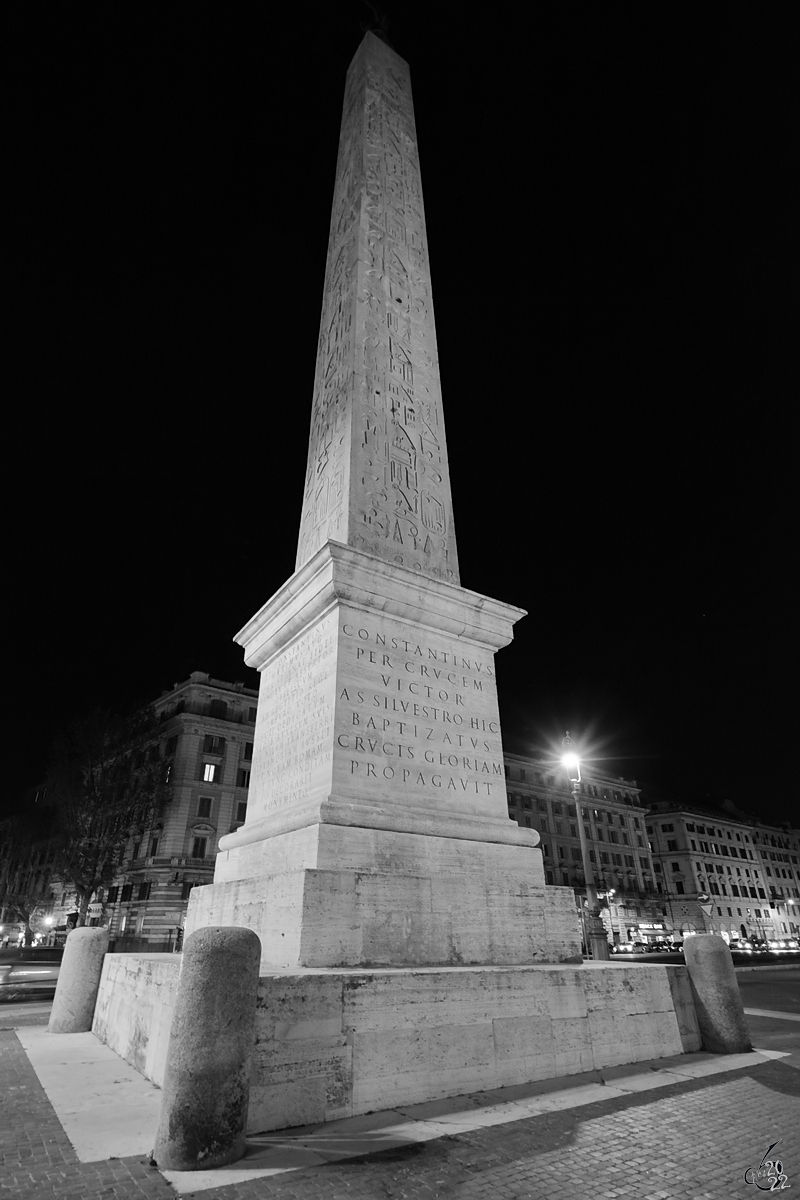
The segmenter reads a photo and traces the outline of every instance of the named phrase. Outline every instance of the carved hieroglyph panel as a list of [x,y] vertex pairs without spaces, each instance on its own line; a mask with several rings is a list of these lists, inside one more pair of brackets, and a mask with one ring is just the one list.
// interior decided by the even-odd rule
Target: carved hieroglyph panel
[[371,34],[366,37],[348,72],[328,253],[297,564],[300,568],[330,537],[389,561],[449,582],[459,582],[419,164],[408,65],[387,46]]

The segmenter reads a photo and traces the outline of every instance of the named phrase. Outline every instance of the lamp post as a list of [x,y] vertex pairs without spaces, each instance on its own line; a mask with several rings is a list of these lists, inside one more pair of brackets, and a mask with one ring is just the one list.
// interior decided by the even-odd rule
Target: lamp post
[[581,777],[578,757],[571,748],[572,744],[568,731],[562,742],[564,749],[561,760],[570,784],[576,812],[588,906],[589,910],[586,919],[586,925],[592,957],[596,960],[610,960],[610,955],[607,937],[600,913],[594,875],[589,853],[582,814],[579,787]]

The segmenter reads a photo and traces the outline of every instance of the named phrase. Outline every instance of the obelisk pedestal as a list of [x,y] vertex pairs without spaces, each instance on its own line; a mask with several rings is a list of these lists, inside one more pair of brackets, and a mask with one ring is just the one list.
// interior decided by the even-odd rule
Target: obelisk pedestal
[[577,921],[570,891],[545,886],[537,832],[520,828],[508,817],[493,653],[508,641],[519,610],[329,541],[241,632],[247,662],[262,672],[247,824],[222,840],[213,886],[193,890],[186,932],[207,924],[246,924],[261,937],[263,967],[392,965],[514,964],[579,960]]

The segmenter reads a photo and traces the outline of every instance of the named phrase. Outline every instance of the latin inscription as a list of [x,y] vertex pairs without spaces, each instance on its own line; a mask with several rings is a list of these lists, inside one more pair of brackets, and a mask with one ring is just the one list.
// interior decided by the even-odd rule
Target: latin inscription
[[346,621],[340,625],[340,666],[337,699],[336,739],[340,778],[345,773],[367,791],[372,781],[390,792],[398,787],[439,803],[455,802],[455,798],[469,799],[473,808],[480,799],[505,804],[505,788],[493,662],[490,655],[468,654],[456,646],[431,645],[413,636],[409,638],[362,623]]

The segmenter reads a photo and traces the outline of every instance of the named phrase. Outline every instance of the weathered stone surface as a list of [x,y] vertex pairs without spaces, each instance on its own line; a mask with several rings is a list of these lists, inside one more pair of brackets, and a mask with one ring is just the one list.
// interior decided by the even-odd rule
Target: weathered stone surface
[[149,955],[111,954],[105,955],[91,1032],[160,1088],[163,1082],[182,956],[159,954]]
[[[685,1018],[691,1004],[687,971],[683,966],[613,964],[594,967],[553,966],[390,970],[301,970],[264,974],[259,981],[248,1124],[249,1133],[325,1121],[388,1107],[699,1050],[698,1026]],[[174,958],[157,974],[150,959],[126,954],[108,959],[125,959],[126,986],[150,1020],[139,1025],[136,1039],[119,1037],[116,1025],[96,1023],[95,1031],[127,1061],[152,1062],[151,1043],[163,1046],[171,1009],[166,993],[177,988],[177,965]],[[97,1010],[108,1010],[104,989],[113,995],[120,986],[113,964],[104,974]]]
[[153,1156],[163,1170],[205,1170],[235,1161],[244,1154],[249,1095],[260,950],[257,936],[250,930],[239,928],[205,928],[186,938],[167,1055],[160,1117]]
[[[574,903],[569,889],[545,887],[540,853],[523,847],[322,824],[242,848],[249,875],[193,890],[186,922],[187,932],[208,925],[246,925],[257,932],[262,941],[262,968],[308,966],[508,964],[581,961]],[[279,874],[270,873],[273,862],[283,869]]]
[[684,946],[684,956],[693,994],[695,1011],[704,1049],[717,1053],[738,1053],[751,1050],[751,1045],[740,994],[729,948],[724,939],[714,934],[699,934],[686,939]]
[[73,930],[67,938],[48,1028],[50,1033],[59,1034],[85,1032],[91,1030],[103,962],[108,946],[108,929],[101,927],[82,927]]

